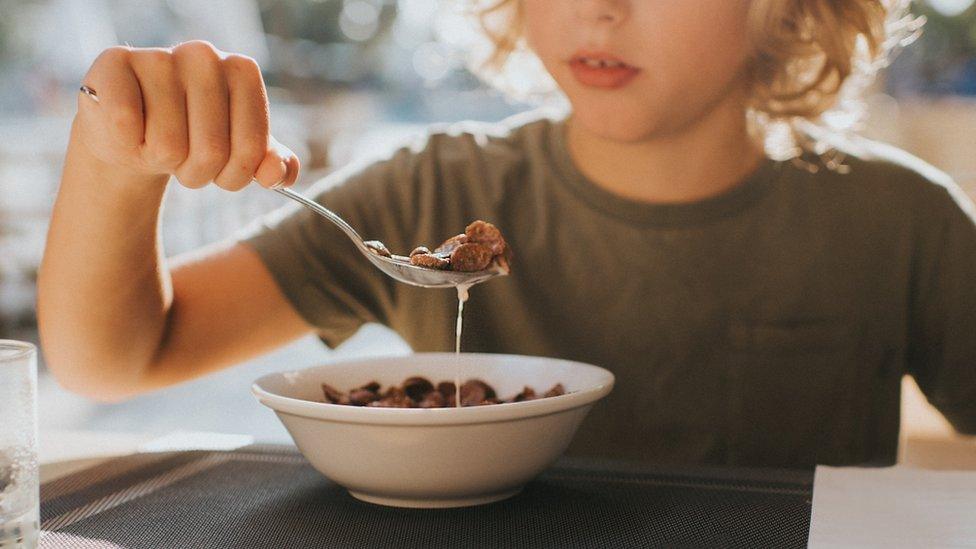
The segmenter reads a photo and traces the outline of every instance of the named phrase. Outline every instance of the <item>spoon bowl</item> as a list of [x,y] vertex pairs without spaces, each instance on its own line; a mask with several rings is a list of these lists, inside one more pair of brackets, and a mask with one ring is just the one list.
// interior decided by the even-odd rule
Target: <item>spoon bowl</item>
[[371,263],[389,276],[401,282],[427,288],[463,287],[480,283],[499,275],[508,274],[494,264],[487,269],[475,272],[465,272],[446,270],[439,270],[416,266],[409,263],[409,258],[387,257],[369,251],[363,252]]
[[403,283],[428,288],[464,287],[480,283],[500,275],[507,275],[506,271],[493,263],[489,268],[481,271],[471,272],[432,269],[411,264],[408,257],[401,256],[387,257],[371,251],[365,244],[363,239],[348,223],[335,213],[303,195],[285,187],[272,187],[273,190],[303,205],[338,226],[353,242],[357,248],[373,265],[392,278]]

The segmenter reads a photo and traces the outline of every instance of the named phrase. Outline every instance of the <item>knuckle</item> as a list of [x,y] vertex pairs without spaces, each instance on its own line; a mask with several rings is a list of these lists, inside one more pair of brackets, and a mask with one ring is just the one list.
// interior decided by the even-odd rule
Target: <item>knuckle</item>
[[266,135],[264,136],[248,136],[243,138],[234,144],[233,157],[235,160],[252,164],[256,167],[264,158],[268,151],[268,139]]
[[249,178],[254,175],[258,167],[258,163],[245,161],[233,162],[233,161],[228,165],[235,173],[244,175],[246,174]]
[[176,56],[199,59],[217,59],[219,55],[218,51],[212,43],[202,40],[193,40],[183,43],[175,47],[173,51]]
[[264,157],[263,150],[256,148],[243,151],[232,160],[235,169],[247,174],[252,174],[256,172]]
[[260,67],[256,60],[248,56],[239,54],[231,54],[226,57],[223,62],[227,70],[233,74],[248,77],[260,77],[261,73]]
[[215,184],[222,189],[234,192],[244,189],[250,182],[251,178],[238,174],[231,176],[224,176],[215,180]]
[[158,69],[165,69],[170,67],[173,60],[173,56],[169,51],[156,48],[146,49],[141,50],[136,53],[141,59],[141,61]]
[[186,146],[175,140],[165,140],[151,149],[151,154],[155,162],[163,167],[172,168],[181,165],[184,161],[186,157]]
[[195,147],[191,152],[191,156],[196,164],[208,168],[214,168],[218,170],[226,164],[230,155],[229,146],[225,141],[217,140],[208,140]]
[[197,189],[205,186],[210,182],[210,178],[203,174],[189,171],[179,171],[176,175],[177,179],[182,186],[192,189]]
[[113,66],[127,62],[130,56],[131,52],[130,48],[123,46],[112,46],[102,51],[93,64],[94,67]]

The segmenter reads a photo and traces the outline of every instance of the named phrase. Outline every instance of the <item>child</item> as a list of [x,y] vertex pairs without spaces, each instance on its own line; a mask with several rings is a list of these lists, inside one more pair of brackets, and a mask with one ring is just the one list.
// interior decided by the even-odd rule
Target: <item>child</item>
[[[487,28],[497,44],[496,62],[523,42],[538,56],[571,105],[570,116],[551,118],[532,113],[492,125],[464,124],[431,130],[425,139],[369,166],[342,169],[322,183],[316,199],[338,212],[364,236],[381,240],[398,253],[454,235],[475,218],[500,226],[516,255],[511,275],[474,288],[467,309],[463,350],[568,357],[605,366],[617,375],[617,387],[583,424],[569,453],[667,462],[786,467],[895,461],[901,377],[912,373],[930,399],[961,432],[976,433],[976,227],[971,204],[945,175],[898,150],[857,139],[836,140],[833,156],[823,163],[800,127],[834,105],[842,82],[878,67],[886,49],[885,23],[899,8],[881,0],[692,0],[666,3],[629,0],[503,0],[486,7]],[[81,95],[40,279],[40,327],[50,368],[65,386],[99,399],[119,399],[222,369],[314,331],[330,346],[338,345],[366,322],[382,322],[399,332],[418,352],[451,350],[456,295],[397,284],[372,267],[332,225],[298,207],[275,214],[244,238],[167,262],[158,233],[159,208],[169,176],[194,189],[211,182],[233,191],[256,179],[263,187],[295,182],[299,162],[269,137],[265,91],[254,61],[192,41],[170,49],[112,48],[99,57],[83,81],[99,98]],[[808,149],[789,161],[775,160],[768,142],[785,126]]]

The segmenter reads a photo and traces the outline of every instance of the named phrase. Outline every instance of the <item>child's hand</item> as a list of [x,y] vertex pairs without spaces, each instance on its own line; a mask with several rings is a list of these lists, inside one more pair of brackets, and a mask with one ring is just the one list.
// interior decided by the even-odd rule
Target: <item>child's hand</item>
[[169,49],[115,47],[105,50],[95,61],[82,82],[97,95],[97,100],[82,92],[71,138],[80,141],[91,156],[127,178],[158,180],[165,175],[174,175],[185,187],[198,188],[212,182],[227,190],[240,190],[255,179],[265,187],[294,183],[300,166],[294,154],[270,137],[267,95],[258,65],[249,57],[221,52],[206,42],[192,41]]

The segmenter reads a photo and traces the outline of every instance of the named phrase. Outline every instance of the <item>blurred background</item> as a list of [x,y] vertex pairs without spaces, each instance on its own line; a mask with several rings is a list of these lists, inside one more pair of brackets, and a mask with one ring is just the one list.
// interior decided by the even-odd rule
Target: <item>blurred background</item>
[[[112,45],[167,46],[189,39],[207,39],[223,50],[245,53],[259,60],[269,86],[274,135],[298,153],[305,168],[299,187],[308,184],[352,159],[386,149],[431,123],[466,119],[497,120],[526,108],[489,89],[467,70],[463,50],[472,36],[452,3],[437,0],[0,0],[0,337],[36,341],[34,284],[81,77],[101,50]],[[973,0],[928,0],[916,2],[912,10],[928,19],[921,38],[900,54],[866,97],[870,113],[863,133],[906,149],[951,174],[976,199],[976,8]],[[287,436],[270,412],[260,407],[249,395],[250,381],[264,372],[308,366],[343,357],[410,352],[408,347],[387,329],[371,325],[339,349],[331,352],[311,337],[242,366],[184,385],[118,405],[97,405],[61,390],[41,368],[40,417],[41,430],[81,429],[156,433],[189,430],[252,434],[264,440],[286,441]],[[212,189],[191,192],[173,185],[164,210],[164,236],[168,253],[176,254],[228,236],[258,216],[281,205],[281,197],[255,188],[232,194]],[[945,427],[940,417],[914,413],[908,424]],[[916,393],[909,405],[924,408]]]

